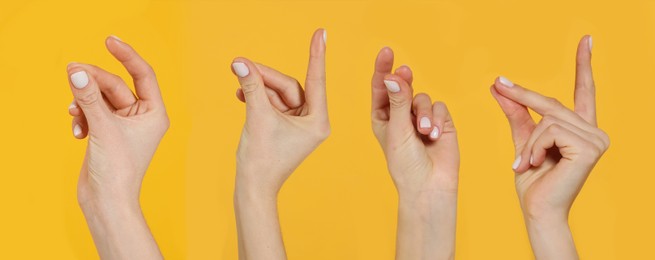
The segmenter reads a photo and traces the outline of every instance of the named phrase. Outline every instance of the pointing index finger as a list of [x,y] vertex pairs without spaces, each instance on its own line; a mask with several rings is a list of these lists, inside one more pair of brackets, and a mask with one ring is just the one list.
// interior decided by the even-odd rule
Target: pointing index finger
[[595,87],[591,64],[592,37],[587,35],[582,38],[578,44],[576,62],[576,78],[574,95],[575,105],[574,111],[584,119],[595,126],[597,125],[596,112]]

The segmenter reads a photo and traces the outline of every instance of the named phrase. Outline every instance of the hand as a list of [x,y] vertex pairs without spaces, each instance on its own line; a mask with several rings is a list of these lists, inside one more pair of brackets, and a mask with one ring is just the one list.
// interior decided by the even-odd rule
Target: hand
[[236,58],[232,64],[233,71],[238,78],[241,87],[236,96],[246,103],[246,119],[237,153],[237,170],[235,194],[235,207],[239,237],[239,254],[242,259],[286,259],[279,227],[276,204],[277,194],[283,184],[295,169],[330,133],[330,126],[327,111],[325,83],[325,31],[321,29],[315,32],[311,42],[309,63],[304,91],[296,80],[264,65],[258,65],[244,58]]
[[443,102],[432,102],[429,96],[423,93],[413,96],[412,82],[413,76],[409,66],[400,66],[392,75],[393,61],[393,51],[389,48],[384,48],[379,52],[375,65],[375,70],[372,81],[372,124],[374,133],[384,152],[389,171],[399,194],[399,215],[398,226],[397,259],[449,259],[454,257],[455,229],[459,160],[459,154],[456,131],[448,110]]
[[143,218],[139,204],[139,194],[143,177],[159,143],[169,126],[169,122],[155,75],[151,67],[127,44],[114,37],[109,37],[106,41],[106,45],[111,54],[122,63],[133,78],[137,95],[135,96],[124,81],[119,77],[92,65],[72,63],[67,67],[71,89],[75,98],[68,110],[73,117],[73,133],[76,138],[82,139],[88,136],[88,144],[78,183],[78,199],[90,227],[99,252],[102,258],[139,259],[162,258]]
[[[596,163],[609,146],[609,137],[597,127],[595,97],[595,89],[591,66],[591,52],[592,42],[590,36],[585,36],[578,45],[575,91],[575,107],[573,111],[567,108],[554,98],[546,97],[517,85],[500,76],[490,90],[506,115],[510,124],[517,156],[513,166],[517,191],[528,229],[535,232],[529,232],[534,252],[538,259],[573,259],[578,257],[568,227],[568,216],[570,208]],[[528,112],[528,107],[543,117],[537,125]],[[552,233],[559,232],[560,239],[544,241],[546,236],[545,232]],[[561,241],[563,245],[557,245],[556,241]]]

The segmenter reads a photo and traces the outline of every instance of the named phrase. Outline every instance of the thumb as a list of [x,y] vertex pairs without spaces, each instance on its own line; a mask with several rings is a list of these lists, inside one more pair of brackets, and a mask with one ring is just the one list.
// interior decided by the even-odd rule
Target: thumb
[[389,98],[390,116],[389,120],[390,128],[402,131],[406,129],[413,131],[412,109],[413,91],[412,87],[404,80],[399,75],[389,74],[384,77],[384,83],[387,88]]
[[246,103],[246,107],[247,111],[264,109],[262,110],[270,110],[271,106],[270,102],[269,102],[262,76],[254,63],[244,58],[236,58],[232,64],[232,71],[238,78]]
[[73,63],[68,66],[69,83],[76,102],[79,107],[83,112],[87,120],[89,126],[89,130],[93,129],[93,125],[100,124],[107,119],[110,112],[105,103],[98,85],[94,78],[87,73],[81,65]]

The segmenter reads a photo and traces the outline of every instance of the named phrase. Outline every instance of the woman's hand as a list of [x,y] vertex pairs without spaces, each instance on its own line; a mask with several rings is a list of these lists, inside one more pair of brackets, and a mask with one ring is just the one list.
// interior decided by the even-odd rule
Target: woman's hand
[[408,66],[400,66],[392,75],[393,61],[393,51],[389,48],[384,48],[379,52],[375,65],[375,70],[372,81],[372,122],[373,130],[385,154],[389,171],[399,193],[399,208],[397,250],[397,259],[450,259],[454,257],[456,209],[459,163],[459,152],[455,127],[445,104],[441,102],[432,102],[428,95],[421,93],[414,96],[412,86],[413,75]]
[[162,258],[143,218],[139,204],[139,193],[144,175],[160,141],[169,127],[169,122],[155,75],[151,67],[127,44],[115,37],[109,37],[106,41],[107,48],[114,57],[121,62],[133,78],[136,91],[136,96],[121,78],[93,65],[74,63],[69,64],[67,69],[71,90],[75,98],[68,111],[73,117],[73,133],[76,138],[82,139],[88,136],[88,144],[78,183],[78,200],[86,217],[100,255],[104,259],[153,259]]
[[[577,259],[577,255],[568,225],[568,215],[573,202],[580,191],[592,169],[609,146],[609,136],[597,127],[595,100],[595,88],[591,66],[591,53],[592,41],[590,36],[585,36],[578,45],[575,90],[575,110],[569,109],[553,98],[546,97],[517,85],[500,76],[490,90],[506,115],[511,127],[517,157],[512,167],[516,173],[515,178],[516,186],[535,255],[538,259]],[[528,112],[528,107],[543,117],[537,125]]]
[[239,234],[239,254],[241,259],[286,259],[279,227],[276,204],[277,194],[285,181],[300,164],[330,133],[330,126],[327,112],[325,68],[325,30],[319,29],[314,34],[311,42],[309,62],[304,91],[297,80],[263,65],[256,64],[244,58],[236,58],[232,64],[232,70],[237,77],[241,86],[237,93],[237,97],[246,103],[246,118],[237,153],[237,170],[235,194],[235,209],[237,216],[237,226]]

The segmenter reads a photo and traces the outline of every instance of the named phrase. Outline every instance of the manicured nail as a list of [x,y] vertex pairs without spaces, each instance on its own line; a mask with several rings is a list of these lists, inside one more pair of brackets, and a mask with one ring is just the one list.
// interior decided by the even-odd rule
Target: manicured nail
[[419,126],[421,128],[426,129],[431,127],[431,123],[429,118],[427,117],[423,117],[420,119]]
[[114,35],[112,35],[108,36],[120,42],[122,42],[122,40],[118,37]]
[[398,83],[396,81],[388,80],[384,80],[384,82],[389,92],[396,93],[400,91],[400,87]]
[[534,159],[532,154],[529,161],[530,165],[533,165],[533,161]]
[[591,52],[593,47],[593,41],[592,36],[589,36],[588,41],[589,48],[589,52]]
[[232,64],[232,66],[234,70],[237,75],[238,76],[242,78],[248,76],[249,74],[249,70],[246,64],[240,62],[236,62]]
[[518,156],[514,162],[512,166],[512,169],[515,170],[518,168],[521,162],[521,156]]
[[69,106],[68,109],[70,110],[76,108],[77,108],[77,105],[74,99]]
[[514,85],[514,83],[508,79],[503,76],[501,76],[500,75],[499,80],[501,83],[502,84],[507,87],[513,87]]
[[76,124],[73,129],[73,135],[77,137],[81,135],[82,131],[81,126],[78,124]]
[[323,38],[324,44],[326,44],[327,38],[327,33],[325,29],[323,31]]
[[87,73],[84,71],[80,71],[75,73],[74,73],[70,76],[71,82],[72,82],[74,87],[78,89],[82,89],[82,88],[86,87],[89,81]]
[[434,127],[430,134],[430,138],[435,139],[437,139],[439,136],[440,132],[438,127]]

